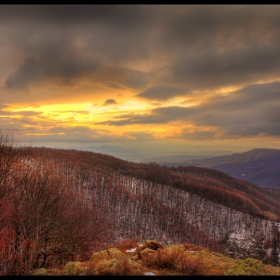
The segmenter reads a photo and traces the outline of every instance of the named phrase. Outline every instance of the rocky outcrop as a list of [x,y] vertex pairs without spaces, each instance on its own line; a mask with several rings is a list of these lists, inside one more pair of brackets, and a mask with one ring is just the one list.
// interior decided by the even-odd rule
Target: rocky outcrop
[[139,243],[136,247],[127,250],[114,247],[94,253],[88,261],[84,262],[68,262],[62,269],[58,270],[41,268],[33,271],[31,275],[42,276],[52,275],[71,276],[138,276],[142,276],[149,275],[154,276],[173,275],[175,276],[184,275],[188,276],[195,275],[280,275],[280,268],[264,265],[261,261],[251,258],[244,260],[231,258],[205,248],[199,248],[195,246],[187,250],[184,244],[172,245],[166,247],[154,240],[147,240],[143,243]]
[[60,275],[84,275],[84,273],[86,269],[82,263],[77,261],[78,262],[70,262],[66,264],[62,270],[61,269]]
[[123,252],[119,249],[115,247],[100,251],[93,254],[89,261],[85,262],[70,262],[66,264],[59,274],[60,275],[127,275],[156,275],[154,272],[148,271],[142,267],[141,263],[143,259],[145,260],[150,257],[154,254],[158,254],[159,251],[165,249],[163,245],[158,242],[154,240],[146,240],[145,243],[141,244],[134,248],[127,250]]
[[120,265],[121,265],[119,260],[115,258],[108,260],[102,260],[97,264],[93,268],[92,273],[89,274],[96,275],[115,275],[120,269]]
[[90,261],[94,263],[97,262],[101,261],[102,260],[109,260],[111,257],[108,252],[107,250],[102,250],[102,251],[94,253],[92,256],[91,260]]

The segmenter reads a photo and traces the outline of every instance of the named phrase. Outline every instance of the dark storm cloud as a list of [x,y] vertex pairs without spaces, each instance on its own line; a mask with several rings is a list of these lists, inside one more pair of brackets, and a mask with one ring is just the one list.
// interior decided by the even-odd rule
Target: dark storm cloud
[[[9,90],[27,88],[33,85],[41,86],[48,82],[56,83],[60,85],[72,85],[82,78],[85,84],[96,83],[107,86],[126,87],[138,90],[138,97],[149,100],[166,100],[175,96],[208,89],[216,90],[221,87],[247,85],[256,83],[260,80],[275,80],[280,74],[280,5],[275,5],[2,5],[0,11],[0,44],[19,52],[13,69],[6,71],[7,75],[5,85]],[[162,87],[170,90],[157,91]]]
[[[14,72],[9,74],[5,85],[8,89],[27,87],[33,84],[39,85],[49,81],[67,85],[82,77],[86,77],[88,81],[100,82],[100,75],[107,73],[117,73],[121,70],[126,72],[125,76],[119,81],[126,86],[138,88],[147,84],[145,77],[146,73],[115,64],[121,61],[130,60],[137,53],[146,55],[146,47],[140,44],[141,38],[139,33],[147,31],[141,29],[146,23],[144,17],[151,12],[145,7],[139,6],[135,7],[118,5],[114,6],[91,5],[87,6],[80,5],[34,5],[25,7],[24,5],[6,5],[0,12],[0,22],[2,26],[0,32],[3,44],[17,48],[23,53],[25,59]],[[105,82],[112,82],[112,76],[105,78]],[[102,73],[96,77],[91,76],[97,72]],[[139,45],[131,46],[138,41]]]
[[[177,106],[156,108],[149,114],[138,115],[134,114],[120,116],[114,120],[101,123],[103,124],[120,126],[122,125],[145,124],[167,124],[173,121],[183,121],[187,124],[192,124],[201,127],[212,127],[211,131],[207,132],[196,132],[202,136],[216,136],[222,138],[231,138],[235,136],[255,136],[259,135],[268,136],[273,136],[280,135],[280,82],[249,86],[225,96],[216,97],[211,99],[206,103],[192,107],[186,108]],[[196,133],[188,136],[192,139],[195,138]],[[182,135],[188,138],[186,130]]]
[[118,104],[117,103],[114,99],[110,99],[106,100],[103,104],[103,106],[114,105]]
[[144,72],[132,70],[130,70],[128,74],[128,76],[123,82],[123,84],[129,87],[138,89],[139,88],[145,87],[148,83],[149,79],[149,74]]
[[90,63],[86,60],[76,57],[73,55],[65,53],[60,55],[50,52],[52,53],[44,53],[38,60],[33,56],[27,57],[23,63],[6,81],[6,88],[23,88],[31,84],[39,84],[45,81],[54,80],[58,79],[60,83],[69,84],[74,79],[94,72],[97,68],[97,64],[93,61]]
[[274,49],[268,48],[264,50],[251,48],[248,50],[228,51],[222,55],[216,51],[209,53],[199,54],[191,57],[183,55],[175,60],[174,59],[173,78],[180,83],[183,81],[193,89],[198,89],[202,90],[207,89],[215,89],[222,87],[246,84],[250,84],[257,81],[263,77],[272,77],[280,74],[280,59],[276,58],[279,53],[279,49]]
[[10,22],[10,20],[36,21],[59,24],[67,24],[74,25],[78,23],[97,21],[106,21],[110,19],[115,23],[126,25],[128,21],[130,24],[139,22],[141,18],[149,13],[149,9],[145,6],[139,5],[136,7],[129,5],[73,5],[66,4],[60,5],[25,5],[2,5],[0,11],[0,16],[2,20]]

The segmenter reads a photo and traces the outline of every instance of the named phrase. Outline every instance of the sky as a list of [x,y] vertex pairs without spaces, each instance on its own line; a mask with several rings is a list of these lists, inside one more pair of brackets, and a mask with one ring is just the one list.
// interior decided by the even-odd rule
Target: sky
[[0,131],[10,135],[22,145],[70,148],[98,149],[121,157],[130,154],[164,156],[191,154],[206,154],[210,151],[221,153],[241,152],[256,148],[280,148],[280,5],[272,5],[122,5],[25,5],[0,5]]

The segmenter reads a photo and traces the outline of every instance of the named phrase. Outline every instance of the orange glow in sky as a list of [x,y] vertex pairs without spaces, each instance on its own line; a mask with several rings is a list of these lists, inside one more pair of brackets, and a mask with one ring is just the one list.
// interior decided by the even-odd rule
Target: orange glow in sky
[[279,148],[280,136],[280,34],[278,22],[280,15],[280,5],[181,5],[101,6],[97,5],[65,6],[60,9],[55,5],[3,5],[0,11],[0,127],[2,132],[11,133],[16,140],[27,145],[62,147],[110,147],[116,150],[121,146],[126,153],[150,154],[185,153],[191,150],[201,151],[212,150],[232,152],[244,151],[255,148]]

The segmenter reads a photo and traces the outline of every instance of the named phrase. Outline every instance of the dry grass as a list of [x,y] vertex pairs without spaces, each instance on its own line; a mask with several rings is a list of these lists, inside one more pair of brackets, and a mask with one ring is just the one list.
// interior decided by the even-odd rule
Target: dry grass
[[171,270],[180,274],[190,276],[203,275],[205,272],[203,264],[199,257],[190,257],[185,254],[185,252],[178,250],[168,251],[163,249],[159,249],[154,255],[149,257],[142,260],[142,265],[159,270]]
[[189,243],[183,243],[184,246],[187,251],[203,251],[201,250],[207,251],[211,251],[209,252],[213,251],[212,249],[201,246],[199,246]]
[[87,267],[85,274],[87,276],[97,275],[100,276],[135,276],[139,275],[139,270],[135,269],[135,267],[131,266],[125,258],[124,260],[120,260],[119,259],[118,264],[113,270],[112,268],[108,269],[108,267],[100,267],[98,270],[98,274],[96,274],[94,273],[94,269],[95,265],[91,265]]

